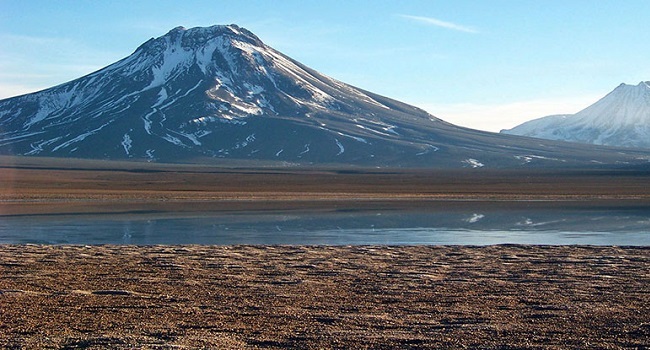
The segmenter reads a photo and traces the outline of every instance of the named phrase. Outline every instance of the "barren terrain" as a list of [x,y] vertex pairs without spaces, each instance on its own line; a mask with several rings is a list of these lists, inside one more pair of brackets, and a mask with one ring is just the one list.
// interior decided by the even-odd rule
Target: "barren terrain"
[[463,247],[421,247],[203,246],[0,246],[0,347],[11,348],[405,348],[646,348],[650,343],[650,250],[646,248],[517,246]]
[[477,201],[491,201],[496,206],[520,206],[519,202],[526,201],[528,205],[562,205],[572,202],[588,205],[614,206],[623,205],[648,206],[650,202],[650,171],[629,170],[624,168],[620,170],[509,170],[469,169],[463,170],[334,168],[249,168],[119,162],[38,158],[0,157],[0,215],[69,214],[139,212],[172,212],[317,209],[324,210],[392,208],[397,209],[422,208],[440,206],[469,205]]

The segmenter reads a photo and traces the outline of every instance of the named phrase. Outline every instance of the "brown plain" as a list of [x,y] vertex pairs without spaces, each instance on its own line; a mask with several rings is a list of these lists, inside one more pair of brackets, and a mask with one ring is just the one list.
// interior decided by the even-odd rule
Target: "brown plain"
[[648,205],[650,201],[650,171],[626,170],[565,170],[561,171],[541,170],[476,170],[386,169],[270,167],[264,168],[205,166],[38,158],[0,157],[0,215],[111,213],[139,211],[176,213],[248,210],[327,210],[391,208],[396,209],[423,208],[441,206],[468,205],[477,201],[490,202],[497,206],[511,205],[520,206],[522,201],[539,205],[564,205],[575,202],[585,205]]

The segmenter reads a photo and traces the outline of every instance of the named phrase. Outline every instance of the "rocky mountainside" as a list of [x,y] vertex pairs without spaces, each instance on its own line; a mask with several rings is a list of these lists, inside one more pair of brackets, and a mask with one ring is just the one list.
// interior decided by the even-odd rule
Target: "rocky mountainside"
[[530,121],[508,130],[503,130],[502,133],[535,137],[544,139],[559,140],[613,146],[650,148],[650,82],[642,82],[637,85],[622,84],[607,95],[592,105],[573,115],[554,115]]
[[321,74],[297,62],[268,46],[252,33],[235,25],[187,29],[179,27],[158,38],[147,41],[126,58],[88,75],[46,90],[0,101],[0,154],[177,162],[201,162],[227,159],[277,162],[281,164],[348,164],[368,166],[459,167],[579,166],[598,164],[630,164],[649,161],[646,153],[617,151],[489,133],[458,127],[443,121],[418,108],[356,88]]

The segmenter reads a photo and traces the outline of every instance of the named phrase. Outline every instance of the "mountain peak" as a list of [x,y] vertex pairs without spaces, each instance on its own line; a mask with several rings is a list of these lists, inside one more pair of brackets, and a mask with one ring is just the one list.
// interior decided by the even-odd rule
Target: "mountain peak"
[[202,38],[206,40],[213,39],[217,37],[224,36],[236,37],[241,40],[245,40],[254,42],[257,44],[262,44],[261,40],[251,32],[235,24],[228,25],[215,25],[207,27],[198,27],[188,28],[181,26],[176,27],[162,37],[185,37]]
[[640,104],[646,106],[648,105],[648,101],[646,96],[650,96],[650,81],[640,81],[637,85],[627,84],[624,83],[620,85],[609,94],[602,99],[615,98],[620,98],[617,96],[626,96],[631,99],[630,103]]
[[173,33],[180,33],[190,31],[195,32],[199,32],[220,34],[229,31],[235,34],[240,34],[240,30],[244,29],[235,24],[230,24],[228,25],[214,25],[206,27],[196,27],[188,28],[184,26],[178,26],[170,30],[166,35],[169,35]]
[[164,35],[157,38],[152,38],[136,49],[136,53],[144,51],[155,54],[165,50],[168,46],[176,46],[186,50],[197,50],[209,42],[219,38],[226,38],[226,41],[238,41],[257,46],[264,46],[263,42],[251,32],[234,24],[228,25],[215,25],[207,27],[199,27],[187,28],[183,26],[178,26],[170,30]]
[[650,89],[650,81],[642,81],[635,85],[624,83],[619,84],[615,90],[623,88],[624,89]]
[[178,26],[174,28],[168,32],[168,34],[174,32],[179,32],[186,31],[186,28],[183,26]]
[[650,82],[643,81],[636,85],[622,83],[612,91],[598,101],[577,113],[562,119],[545,117],[524,123],[512,129],[503,131],[504,133],[549,139],[570,141],[615,146],[650,148]]

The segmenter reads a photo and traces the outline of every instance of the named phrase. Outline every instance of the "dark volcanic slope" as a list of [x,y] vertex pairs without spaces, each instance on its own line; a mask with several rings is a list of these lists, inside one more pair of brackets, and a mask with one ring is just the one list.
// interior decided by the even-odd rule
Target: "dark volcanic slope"
[[196,161],[204,157],[261,160],[306,164],[314,163],[351,164],[375,166],[470,167],[567,166],[648,162],[648,153],[575,145],[481,132],[451,125],[417,108],[339,82],[308,68],[266,45],[250,32],[234,25],[187,29],[175,28],[164,36],[147,41],[131,55],[103,69],[76,80],[39,92],[0,101],[0,154],[12,154],[105,159],[140,159],[170,161]]

